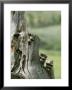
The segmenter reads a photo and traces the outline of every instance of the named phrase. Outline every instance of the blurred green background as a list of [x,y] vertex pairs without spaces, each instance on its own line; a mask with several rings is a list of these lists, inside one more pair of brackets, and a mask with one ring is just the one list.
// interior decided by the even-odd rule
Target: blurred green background
[[26,14],[27,23],[29,32],[30,32],[37,35],[38,37],[39,35],[40,41],[40,48],[39,52],[47,54],[48,58],[54,61],[54,71],[55,77],[56,79],[60,79],[61,77],[61,12],[59,11],[27,11]]

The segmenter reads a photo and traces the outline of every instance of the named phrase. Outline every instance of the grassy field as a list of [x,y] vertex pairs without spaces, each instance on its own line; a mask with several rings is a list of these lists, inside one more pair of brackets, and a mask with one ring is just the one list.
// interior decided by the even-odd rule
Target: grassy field
[[29,28],[29,32],[30,32],[37,35],[40,39],[41,43],[40,41],[40,48],[39,52],[41,52],[47,54],[48,58],[52,60],[53,60],[54,64],[54,70],[55,78],[57,79],[61,78],[61,52],[60,54],[61,50],[61,28],[59,24],[58,26],[54,26],[39,28]]

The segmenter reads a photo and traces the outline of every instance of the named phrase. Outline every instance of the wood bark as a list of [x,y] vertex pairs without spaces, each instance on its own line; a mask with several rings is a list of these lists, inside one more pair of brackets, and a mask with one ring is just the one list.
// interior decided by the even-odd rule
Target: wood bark
[[[25,12],[19,11],[21,12],[14,12],[13,10],[12,15],[12,22],[14,23],[15,27],[15,32],[12,37],[11,44],[12,51],[13,57],[14,58],[11,58],[12,65],[11,66],[11,78],[14,79],[45,79],[54,78],[54,77],[53,73],[54,75],[52,68],[53,70],[53,66],[54,65],[50,66],[50,68],[48,72],[48,67],[44,67],[45,60],[43,63],[41,63],[39,53],[39,44],[40,40],[38,36],[34,35],[33,35],[28,32],[26,26],[27,28],[26,24],[25,15],[24,17]],[[50,62],[49,64],[51,64]]]

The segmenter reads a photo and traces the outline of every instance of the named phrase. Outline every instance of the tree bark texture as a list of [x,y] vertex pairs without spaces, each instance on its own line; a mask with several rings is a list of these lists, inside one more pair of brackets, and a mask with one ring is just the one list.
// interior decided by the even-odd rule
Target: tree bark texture
[[11,78],[14,79],[48,79],[52,78],[50,79],[54,78],[53,65],[53,63],[47,63],[49,64],[45,63],[48,64],[44,66],[44,64],[46,61],[46,59],[42,56],[40,56],[44,58],[43,60],[45,60],[44,61],[40,61],[40,59],[42,60],[40,57],[39,52],[39,44],[40,40],[38,36],[30,34],[27,30],[26,22],[24,14],[26,13],[22,11],[17,12],[19,11],[14,12],[16,11],[12,11],[12,20],[11,24],[12,22],[15,26],[14,31],[15,31],[12,37],[11,42],[12,54],[11,63],[12,61],[11,66]]

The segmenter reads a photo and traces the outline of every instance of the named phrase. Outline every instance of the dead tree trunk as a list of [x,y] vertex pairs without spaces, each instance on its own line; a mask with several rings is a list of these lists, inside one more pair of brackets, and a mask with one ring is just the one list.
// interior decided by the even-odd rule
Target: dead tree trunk
[[[38,37],[35,35],[29,34],[26,28],[26,21],[24,16],[25,12],[19,11],[21,12],[12,12],[14,18],[15,17],[16,17],[16,21],[13,21],[16,26],[15,31],[15,33],[12,38],[11,47],[14,53],[14,61],[12,65],[11,72],[11,78],[16,79],[18,78],[23,79],[46,79],[53,78],[53,76],[52,78],[49,72],[48,74],[48,70],[47,72],[46,67],[43,67],[45,66],[41,64],[39,53],[39,42],[40,42]],[[12,58],[11,60],[13,60]]]

